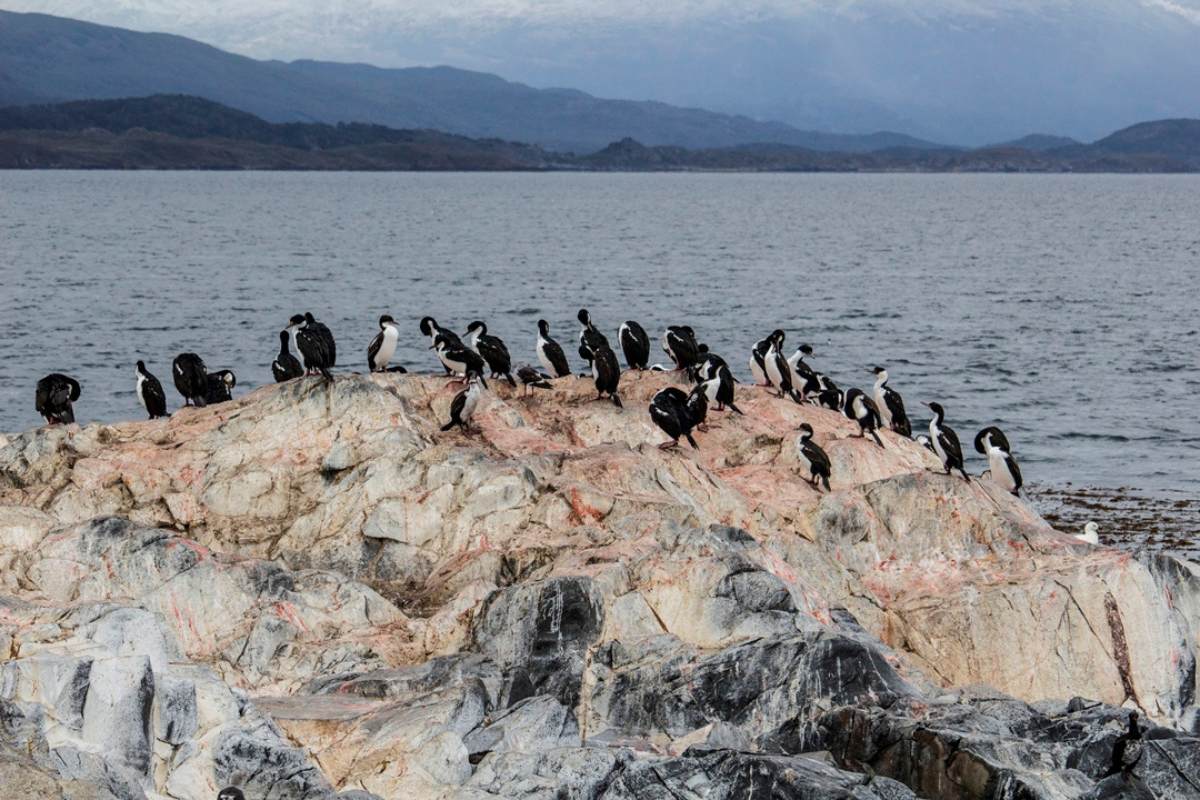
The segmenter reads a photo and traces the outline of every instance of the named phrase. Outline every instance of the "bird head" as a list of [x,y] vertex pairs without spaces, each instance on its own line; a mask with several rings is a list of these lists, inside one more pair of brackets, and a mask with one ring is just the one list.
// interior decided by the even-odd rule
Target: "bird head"
[[940,416],[938,417],[944,416],[944,409],[940,403],[934,402],[930,402],[925,404],[934,414]]
[[805,357],[813,355],[813,348],[809,344],[805,343],[800,345],[798,349]]
[[537,321],[537,326],[540,334],[544,337],[549,336],[549,324],[545,319],[541,319]]
[[316,322],[314,315],[310,312],[306,312],[304,315],[304,320],[306,324],[312,324]]
[[577,318],[580,323],[585,326],[591,326],[590,315],[587,309],[581,308],[577,314]]
[[291,329],[303,326],[305,324],[306,320],[305,316],[300,314],[295,314],[290,318],[288,327],[286,328]]
[[487,328],[484,322],[476,320],[470,323],[467,328],[467,334],[469,335],[476,332],[480,335],[486,334]]
[[393,317],[385,314],[379,318],[379,327],[383,330],[387,325],[395,323]]
[[138,360],[136,364],[137,371],[140,373],[145,371],[145,366],[144,361]]
[[812,437],[814,432],[812,426],[808,423],[802,423],[798,429],[802,435],[801,437],[802,441],[806,441]]

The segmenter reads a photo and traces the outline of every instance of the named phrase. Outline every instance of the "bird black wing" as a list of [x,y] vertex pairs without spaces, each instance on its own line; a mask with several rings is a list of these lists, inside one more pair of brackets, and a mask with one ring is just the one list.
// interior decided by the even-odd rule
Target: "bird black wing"
[[336,366],[336,344],[331,331],[324,323],[317,322],[315,326],[323,342],[325,354],[328,360],[325,366],[329,367]]
[[1019,466],[1014,457],[1006,452],[1005,459],[1008,468],[1013,478],[1017,491],[1023,486],[1023,480]]
[[579,355],[585,360],[590,362],[595,359],[595,354],[603,348],[608,348],[608,342],[605,336],[593,327],[581,329]]
[[628,319],[622,326],[620,332],[620,342],[624,356],[629,367],[635,369],[645,369],[648,360],[650,349],[650,343],[648,335],[639,323]]
[[803,453],[812,466],[811,470],[813,474],[827,476],[831,475],[831,462],[826,452],[818,445],[810,439],[802,445]]
[[893,429],[898,433],[905,436],[911,436],[911,424],[907,416],[903,400],[899,393],[885,387],[883,394],[885,403],[891,416]]
[[497,337],[486,335],[480,335],[476,341],[476,345],[479,354],[486,362],[493,373],[504,375],[511,373],[511,357],[503,341]]
[[452,401],[450,409],[451,420],[456,422],[461,421],[461,415],[465,407],[469,389],[464,389],[455,395]]
[[368,347],[368,367],[373,372],[376,368],[375,359],[382,346],[384,338],[384,332],[381,330],[372,340]]
[[943,450],[947,455],[950,466],[959,466],[963,465],[963,456],[961,446],[957,434],[949,427],[944,425],[939,427],[938,441]]
[[554,377],[562,377],[570,374],[570,368],[564,352],[561,347],[556,341],[547,339],[543,348],[545,355],[553,367],[556,374]]
[[148,375],[144,378],[142,386],[143,397],[149,414],[156,416],[164,416],[166,409],[166,400],[163,388],[159,380],[154,375]]

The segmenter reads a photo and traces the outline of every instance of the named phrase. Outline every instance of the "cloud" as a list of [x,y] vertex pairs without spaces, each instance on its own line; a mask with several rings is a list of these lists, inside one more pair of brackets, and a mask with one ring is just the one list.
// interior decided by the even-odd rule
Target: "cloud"
[[1196,25],[1200,26],[1200,9],[1192,8],[1183,5],[1173,0],[1143,0],[1143,5],[1147,7],[1156,8],[1172,13]]

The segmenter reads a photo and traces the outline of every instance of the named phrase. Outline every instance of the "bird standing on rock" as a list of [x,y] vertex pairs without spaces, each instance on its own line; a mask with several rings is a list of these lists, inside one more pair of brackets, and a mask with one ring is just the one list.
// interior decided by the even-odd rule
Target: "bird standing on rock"
[[174,359],[172,373],[175,386],[185,401],[185,406],[192,405],[199,407],[205,406],[208,389],[208,377],[206,365],[199,355],[192,353],[182,353]]
[[598,399],[603,399],[606,394],[617,408],[623,407],[618,391],[621,375],[621,371],[615,354],[611,348],[605,343],[592,351],[592,366],[594,383],[598,393]]
[[1143,752],[1142,737],[1143,733],[1138,724],[1139,716],[1137,712],[1130,712],[1127,731],[1119,736],[1115,741],[1111,759],[1110,767],[1103,777],[1108,777],[1119,774],[1129,776],[1142,758]]
[[675,364],[675,369],[679,371],[686,371],[698,362],[699,354],[699,348],[693,329],[688,326],[671,325],[666,328],[662,340],[662,348]]
[[577,318],[581,325],[579,336],[579,355],[587,364],[590,370],[593,365],[595,351],[602,347],[606,348],[609,346],[606,338],[596,327],[592,322],[590,314],[587,309],[580,309],[577,314]]
[[207,388],[205,398],[205,402],[210,405],[232,400],[232,390],[236,385],[236,375],[230,370],[226,369],[207,374]]
[[716,405],[716,410],[721,411],[727,406],[731,410],[739,415],[743,415],[742,411],[737,407],[734,401],[734,380],[730,371],[727,366],[720,366],[712,376],[699,385],[703,388],[709,402]]
[[1015,496],[1019,496],[1023,483],[1021,472],[1018,464],[1010,452],[1003,450],[996,444],[992,444],[987,451],[991,478],[1006,490]]
[[522,364],[516,371],[517,377],[521,382],[524,393],[528,394],[533,387],[545,389],[551,389],[553,388],[549,381],[549,376],[543,374],[528,364]]
[[467,386],[456,394],[451,403],[450,412],[450,421],[441,427],[441,432],[447,432],[457,425],[466,433],[470,434],[470,427],[469,423],[475,412],[481,395],[483,380],[481,374],[471,373],[467,379]]
[[296,378],[303,377],[305,373],[300,361],[293,355],[289,347],[291,336],[288,329],[279,332],[280,346],[279,352],[272,363],[272,373],[276,382],[281,383]]
[[539,361],[552,378],[561,378],[570,374],[570,367],[561,346],[550,336],[549,323],[543,319],[538,321],[539,334],[536,345],[536,349]]
[[477,376],[485,389],[487,383],[482,377],[487,364],[479,354],[463,345],[455,336],[453,340],[444,334],[440,334],[435,338],[434,347],[436,353],[443,364],[451,374],[461,375],[466,379]]
[[[427,336],[430,341],[430,349],[437,350],[437,340],[439,336],[443,337],[450,346],[461,346],[462,343],[457,334],[448,329],[441,328],[433,317],[426,316],[421,319],[419,327],[423,335]],[[451,368],[442,362],[447,374],[451,374]]]
[[672,439],[657,446],[664,450],[678,447],[680,437],[685,437],[693,449],[699,449],[692,435],[694,426],[688,406],[688,395],[676,387],[668,387],[661,390],[654,395],[649,406],[649,413],[652,421]]
[[390,315],[382,315],[379,319],[379,331],[369,344],[367,355],[368,364],[370,372],[382,372],[387,371],[387,366],[394,354],[397,346],[400,332],[398,326]]
[[765,360],[767,352],[771,349],[774,333],[758,341],[753,347],[749,364],[750,370],[756,384],[760,386],[770,386],[771,384],[766,372]]
[[166,400],[163,388],[159,380],[145,368],[144,360],[137,360],[136,365],[137,379],[136,384],[136,392],[139,400],[151,419],[169,416],[166,410]]
[[782,330],[777,330],[772,334],[770,346],[764,358],[765,373],[771,385],[777,388],[779,397],[790,396],[799,403],[791,383],[791,372],[786,360],[782,354],[782,348],[786,335]]
[[860,436],[865,437],[868,432],[880,447],[884,447],[883,442],[879,437],[877,431],[882,425],[878,408],[873,401],[857,388],[852,388],[846,392],[843,411],[846,416],[858,423],[860,430]]
[[810,476],[807,480],[813,488],[819,490],[819,482],[823,482],[826,491],[830,491],[831,462],[825,451],[813,441],[813,429],[809,423],[802,423],[799,428],[801,434],[796,443],[797,456],[802,465],[807,466]]
[[35,409],[50,425],[59,424],[70,424],[75,422],[73,404],[81,395],[81,386],[77,380],[61,373],[51,373],[38,381],[35,392]]
[[650,341],[647,333],[639,323],[633,320],[627,320],[619,327],[618,338],[629,369],[642,371],[648,369],[648,362],[650,351]]
[[876,378],[874,390],[875,402],[885,427],[902,436],[911,437],[912,433],[911,424],[907,416],[902,396],[888,386],[889,376],[886,369],[876,366],[873,371]]
[[336,347],[331,331],[324,324],[317,321],[310,312],[302,315],[298,314],[292,316],[288,328],[294,336],[297,349],[302,356],[307,375],[321,374],[326,380],[334,380],[329,370],[336,364]]
[[944,424],[945,413],[943,407],[939,403],[931,402],[926,405],[934,412],[935,416],[929,423],[930,441],[934,451],[942,462],[948,476],[952,470],[958,470],[964,479],[969,482],[970,478],[964,468],[963,454],[959,440],[953,429]]
[[500,338],[487,333],[487,325],[481,321],[477,320],[468,325],[467,336],[472,348],[483,358],[491,372],[493,378],[503,377],[515,388],[517,384],[512,374],[511,356],[505,344]]

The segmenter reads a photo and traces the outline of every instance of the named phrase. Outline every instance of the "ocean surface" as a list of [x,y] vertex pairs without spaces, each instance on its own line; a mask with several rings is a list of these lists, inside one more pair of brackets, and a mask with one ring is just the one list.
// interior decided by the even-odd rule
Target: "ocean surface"
[[[965,444],[982,425],[997,424],[1007,432],[1029,484],[1122,487],[1192,499],[1200,488],[1200,177],[1159,176],[607,174],[423,174],[0,172],[0,430],[16,431],[40,424],[33,407],[34,383],[48,371],[66,371],[84,384],[77,412],[81,421],[143,418],[134,391],[134,362],[143,358],[167,387],[171,408],[181,402],[170,381],[170,360],[181,351],[199,352],[211,368],[233,368],[239,393],[269,380],[279,332],[291,314],[310,310],[334,329],[342,371],[366,371],[365,352],[381,313],[391,313],[408,333],[398,359],[414,371],[438,366],[416,324],[426,313],[459,331],[478,318],[507,342],[516,360],[535,362],[536,320],[544,316],[572,357],[576,310],[585,305],[609,335],[628,317],[657,334],[668,323],[688,323],[746,379],[750,345],[774,328],[787,330],[789,346],[809,341],[817,352],[810,362],[846,387],[872,384],[871,366],[886,365],[918,428],[927,424],[926,400],[940,400]],[[986,467],[972,451],[975,472]]]

